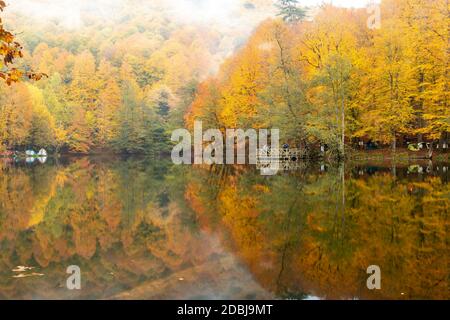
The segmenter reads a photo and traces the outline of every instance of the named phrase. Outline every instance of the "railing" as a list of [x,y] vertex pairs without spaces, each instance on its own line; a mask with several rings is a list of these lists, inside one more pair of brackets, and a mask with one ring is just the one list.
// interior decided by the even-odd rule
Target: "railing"
[[258,149],[257,154],[257,161],[283,161],[296,162],[306,157],[306,150],[302,149],[272,149],[270,148],[266,149]]
[[274,169],[275,164],[276,169],[282,171],[286,171],[304,169],[305,163],[300,160],[305,158],[306,154],[306,150],[296,149],[272,149],[269,148],[265,149],[258,149],[257,154],[257,162],[256,166],[258,170],[270,170]]

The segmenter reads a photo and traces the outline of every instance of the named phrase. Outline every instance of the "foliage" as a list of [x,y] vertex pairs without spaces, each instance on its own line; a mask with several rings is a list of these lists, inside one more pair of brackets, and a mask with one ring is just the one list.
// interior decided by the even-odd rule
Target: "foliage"
[[[114,18],[99,18],[74,30],[65,27],[62,22],[38,21],[15,12],[7,17],[13,29],[23,31],[18,36],[25,47],[7,56],[23,57],[20,62],[26,65],[32,65],[50,76],[30,85],[16,84],[8,80],[12,90],[1,84],[0,146],[4,149],[46,148],[52,151],[84,153],[103,152],[160,154],[169,150],[169,130],[182,126],[186,108],[191,103],[195,85],[211,71],[217,62],[222,60],[234,44],[229,42],[231,32],[212,29],[208,31],[197,25],[187,25],[178,21],[162,4],[158,4],[151,20],[141,13],[147,5],[131,6],[124,6]],[[5,36],[12,45],[12,34],[4,32]],[[241,29],[232,31],[241,36]],[[93,35],[90,39],[84,38],[86,34]]]
[[305,18],[305,10],[302,9],[298,7],[298,0],[278,0],[278,2],[276,6],[279,10],[280,11],[278,15],[282,17],[285,22],[292,23],[298,22]]
[[[168,11],[158,10],[158,18],[146,20],[140,11],[144,7],[122,8],[114,19],[96,19],[73,31],[53,23],[32,23],[24,16],[13,14],[13,29],[25,30],[20,36],[26,49],[7,56],[23,56],[22,62],[48,74],[49,78],[26,86],[10,82],[13,91],[0,83],[0,144],[2,149],[48,146],[52,150],[84,153],[110,151],[122,153],[164,153],[170,145],[168,139],[170,131],[183,125],[190,127],[196,119],[205,121],[204,128],[280,128],[282,140],[292,145],[317,148],[320,143],[326,145],[334,155],[341,156],[349,144],[362,140],[395,147],[400,138],[423,140],[448,139],[450,124],[448,100],[448,13],[446,1],[416,0],[409,1],[383,0],[381,6],[383,14],[381,29],[367,29],[367,12],[363,9],[353,10],[326,5],[306,20],[294,1],[281,1],[278,5],[284,19],[267,19],[260,24],[246,42],[241,42],[234,54],[229,55],[236,44],[229,40],[241,38],[239,31],[219,32],[214,24],[207,30],[201,25],[179,23]],[[214,76],[210,74],[225,56],[229,56]],[[10,32],[2,31],[5,39],[13,43]]]
[[[407,168],[396,168],[397,177],[387,168],[378,168],[371,173],[363,168],[337,168],[329,167],[327,172],[316,173],[318,168],[305,166],[303,170],[266,179],[253,170],[238,170],[218,173],[204,170],[193,173],[187,191],[187,196],[200,221],[207,221],[215,227],[215,233],[223,234],[223,241],[246,265],[261,285],[278,296],[293,297],[305,292],[321,298],[339,299],[448,299],[447,280],[447,238],[448,219],[447,214],[450,203],[446,173],[421,175],[406,174]],[[367,290],[367,267],[372,264],[380,265],[383,276],[383,290]]]
[[[47,76],[44,74],[36,73],[32,71],[26,71],[21,70],[14,66],[15,60],[18,58],[23,58],[23,48],[21,44],[15,40],[14,34],[4,28],[3,23],[0,17],[0,78],[4,80],[8,86],[12,84],[12,83],[17,82],[25,75],[28,79],[39,80],[44,76]],[[5,1],[0,1],[0,12],[3,12],[6,6]]]
[[448,30],[445,25],[448,20],[445,1],[416,1],[384,0],[382,4],[383,19],[381,29],[367,29],[367,13],[363,10],[351,10],[327,5],[322,7],[313,20],[292,24],[276,20],[268,20],[261,24],[243,47],[223,65],[219,74],[200,85],[197,95],[186,118],[189,127],[195,119],[202,119],[212,124],[218,123],[220,127],[244,126],[257,128],[262,126],[281,129],[283,140],[302,146],[324,144],[337,154],[345,153],[345,145],[361,140],[377,142],[382,145],[391,145],[395,150],[398,139],[402,137],[414,137],[431,140],[448,139],[450,109],[448,105]]

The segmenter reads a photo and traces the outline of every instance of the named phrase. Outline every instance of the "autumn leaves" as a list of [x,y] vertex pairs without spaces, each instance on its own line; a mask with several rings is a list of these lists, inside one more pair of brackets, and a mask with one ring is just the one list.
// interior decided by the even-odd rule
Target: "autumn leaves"
[[[16,58],[23,58],[22,46],[19,42],[15,41],[15,38],[13,34],[5,29],[4,30],[3,24],[1,18],[0,19],[0,78],[4,80],[8,85],[21,80],[24,75],[31,80],[39,80],[43,77],[47,75],[41,73],[37,73],[33,71],[22,71],[15,67],[12,67]],[[0,1],[0,10],[2,13],[6,6],[5,1]]]
[[373,140],[382,145],[396,147],[397,141],[404,137],[429,140],[445,139],[450,129],[450,113],[448,103],[448,12],[443,1],[414,1],[384,0],[379,9],[382,19],[381,28],[367,28],[368,13],[365,9],[353,10],[326,6],[310,21],[292,24],[269,20],[260,25],[246,45],[224,64],[218,76],[201,84],[196,98],[187,116],[187,123],[191,125],[194,118],[210,122],[212,127],[272,127],[281,128],[285,133],[284,139],[303,146],[320,143],[329,145],[335,154],[343,154],[344,146],[360,140]]
[[[220,58],[225,35],[196,27],[182,28],[159,21],[143,21],[141,14],[123,20],[120,24],[100,23],[84,29],[93,39],[56,28],[41,41],[34,42],[35,29],[24,33],[31,54],[24,59],[26,64],[50,75],[50,79],[34,84],[45,98],[43,103],[50,114],[49,127],[55,125],[54,139],[46,142],[54,149],[85,153],[106,149],[129,153],[146,153],[151,149],[163,149],[169,145],[168,132],[180,127],[193,128],[194,121],[202,120],[206,128],[281,128],[281,140],[300,147],[326,145],[334,157],[342,156],[349,145],[371,140],[383,146],[396,148],[402,141],[447,139],[450,128],[450,115],[448,103],[448,19],[447,1],[415,0],[409,1],[383,0],[380,9],[382,19],[381,28],[367,28],[371,12],[324,6],[317,14],[309,12],[307,21],[301,21],[305,12],[295,9],[295,1],[280,1],[281,18],[269,19],[260,24],[254,33],[222,66],[217,75],[197,84]],[[21,114],[13,110],[20,100],[13,101],[9,93],[0,102],[4,111],[0,118],[1,143],[10,148],[25,145],[29,140],[12,139],[9,131],[22,131],[21,125],[30,107],[23,107]],[[25,73],[9,64],[14,58],[21,57],[21,46],[15,42],[13,35],[2,28],[0,54],[4,58],[0,76],[9,84],[18,81]],[[26,76],[39,80],[43,75],[30,72]]]
[[[14,41],[14,37],[12,33],[4,29],[3,24],[0,18],[0,57],[3,59],[0,63],[0,77],[9,85],[13,82],[17,82],[22,76],[22,72],[15,68],[8,68],[9,65],[13,64],[15,58],[19,58],[23,57],[22,51],[22,46],[18,42]],[[0,11],[3,11],[6,6],[5,1],[0,1]]]

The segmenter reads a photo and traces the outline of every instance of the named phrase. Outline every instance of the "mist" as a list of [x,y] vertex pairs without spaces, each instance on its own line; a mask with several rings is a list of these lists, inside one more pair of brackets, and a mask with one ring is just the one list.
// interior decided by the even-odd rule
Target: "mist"
[[[148,0],[144,1],[130,0],[16,0],[8,4],[7,12],[17,13],[38,19],[42,21],[51,20],[57,21],[61,26],[73,29],[83,26],[83,21],[88,16],[96,19],[113,20],[118,18],[121,12],[139,9],[139,14],[153,16],[167,15],[172,20],[180,23],[195,24],[213,24],[224,27],[243,26],[241,25],[252,26],[258,23],[263,19],[275,13],[274,0]],[[300,0],[299,5],[312,7],[327,3],[331,3],[337,6],[350,7],[365,7],[372,0]]]

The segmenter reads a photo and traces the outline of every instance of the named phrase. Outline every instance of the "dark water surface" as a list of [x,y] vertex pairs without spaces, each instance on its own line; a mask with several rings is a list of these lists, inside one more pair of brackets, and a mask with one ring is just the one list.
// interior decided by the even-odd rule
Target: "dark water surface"
[[[30,163],[0,163],[0,299],[219,299],[317,298],[362,299],[449,299],[449,240],[448,233],[450,204],[449,163],[413,163],[405,165],[341,165],[301,164],[296,169],[271,177],[264,177],[253,167],[240,166],[194,167],[173,166],[170,161],[145,159],[69,158]],[[67,268],[75,264],[81,269],[82,289],[71,291],[66,288]],[[367,268],[377,264],[382,270],[381,290],[367,290]]]

